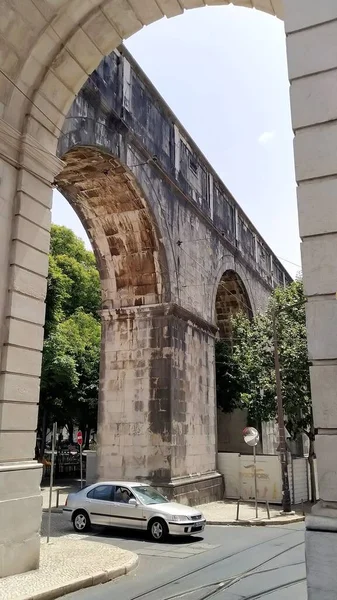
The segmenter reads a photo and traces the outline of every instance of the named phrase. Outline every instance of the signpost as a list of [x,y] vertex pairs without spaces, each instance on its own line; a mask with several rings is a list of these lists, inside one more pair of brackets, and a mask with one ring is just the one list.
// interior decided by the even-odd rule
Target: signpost
[[82,455],[82,451],[83,439],[82,432],[80,431],[78,431],[77,436],[77,442],[80,447],[80,472],[81,488],[82,490],[83,484],[83,474]]
[[257,487],[256,464],[256,446],[259,441],[259,433],[255,428],[251,427],[246,427],[243,431],[244,440],[246,444],[253,447],[254,476],[255,498],[255,506],[256,518],[258,518],[257,492]]

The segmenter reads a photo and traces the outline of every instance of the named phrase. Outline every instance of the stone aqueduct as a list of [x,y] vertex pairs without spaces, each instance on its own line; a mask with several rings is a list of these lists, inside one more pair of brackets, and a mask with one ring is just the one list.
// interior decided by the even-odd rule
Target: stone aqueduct
[[[104,56],[119,46],[123,39],[164,16],[173,17],[186,9],[215,4],[230,4],[227,0],[26,0],[0,0],[1,46],[0,84],[0,257],[2,277],[0,287],[0,344],[1,360],[0,393],[1,410],[0,417],[0,562],[2,575],[37,567],[39,558],[40,492],[40,469],[32,460],[39,389],[49,237],[51,195],[55,177],[62,181],[64,164],[56,155],[66,116],[77,93]],[[336,184],[337,162],[337,77],[337,5],[335,0],[236,0],[233,4],[260,9],[284,20],[286,33],[298,199],[304,282],[307,299],[308,348],[312,364],[311,373],[319,480],[321,499],[307,520],[306,548],[309,598],[335,599],[336,595],[337,543],[337,472],[335,459],[337,447],[337,405],[336,400],[337,354],[336,252],[337,238]],[[128,304],[129,295],[152,298],[152,310],[142,306],[145,332],[148,320],[167,320],[167,335],[175,338],[176,366],[179,370],[184,340],[180,338],[176,320],[185,319],[184,304],[166,301],[179,289],[172,278],[169,286],[162,273],[170,271],[173,255],[166,246],[166,257],[161,254],[163,242],[155,229],[146,226],[153,221],[143,203],[141,190],[133,182],[124,166],[113,160],[110,164],[131,189],[129,199],[146,231],[146,239],[153,252],[141,258],[147,276],[127,282],[123,273],[123,257],[105,262],[105,251],[100,264],[106,304],[102,318],[124,341],[136,304]],[[71,196],[72,168],[79,150],[70,151],[66,159],[67,191]],[[206,337],[210,335],[209,324],[215,321],[204,313],[198,325]],[[160,449],[168,450],[169,441],[158,433]],[[161,354],[152,377],[161,378]],[[101,152],[93,157],[100,167],[105,158]],[[119,261],[117,274],[110,278],[111,268]],[[201,343],[191,335],[190,346]],[[155,333],[150,343],[158,348]],[[83,155],[83,164],[93,156]],[[319,579],[324,580],[324,591],[320,587]],[[107,332],[106,341],[113,343]],[[130,256],[124,260],[138,261]]]
[[94,247],[102,283],[102,370],[99,409],[99,432],[98,457],[100,478],[150,479],[170,494],[190,502],[221,498],[221,482],[215,465],[216,427],[214,366],[214,339],[217,324],[222,337],[229,334],[229,314],[241,308],[250,314],[264,307],[271,289],[290,280],[289,276],[224,186],[188,135],[123,46],[103,60],[74,101],[59,139],[58,154],[63,158],[64,168],[56,178],[56,184],[75,209],[87,231]]

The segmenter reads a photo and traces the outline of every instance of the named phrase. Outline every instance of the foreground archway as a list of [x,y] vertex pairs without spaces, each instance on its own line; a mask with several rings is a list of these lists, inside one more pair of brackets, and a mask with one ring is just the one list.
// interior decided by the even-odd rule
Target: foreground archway
[[[21,498],[29,498],[32,517],[27,537],[31,559],[18,541],[12,545],[17,571],[36,566],[38,561],[38,526],[40,518],[39,471],[28,459],[32,454],[34,439],[33,425],[36,415],[43,332],[45,283],[47,268],[49,213],[52,181],[63,166],[55,157],[57,141],[66,112],[74,96],[103,55],[111,51],[124,38],[164,15],[173,16],[186,8],[205,5],[201,0],[144,1],[140,7],[133,1],[128,3],[112,0],[84,2],[57,0],[39,2],[39,9],[31,0],[13,5],[1,0],[15,25],[4,32],[5,51],[0,85],[1,119],[0,123],[3,170],[1,181],[1,222],[0,255],[5,276],[0,291],[2,375],[0,385],[2,406],[1,427],[1,475],[9,494],[2,511],[3,524],[9,523],[15,492],[15,483],[18,471],[26,481]],[[325,598],[336,598],[335,572],[337,564],[331,564],[328,575],[324,569],[324,544],[327,536],[337,558],[337,473],[331,457],[335,455],[337,443],[337,419],[334,411],[337,345],[334,324],[337,320],[335,272],[336,268],[337,222],[334,206],[336,193],[336,121],[335,82],[337,63],[334,47],[337,31],[337,7],[335,2],[312,0],[236,0],[235,4],[256,7],[281,17],[284,7],[293,121],[301,235],[303,239],[303,267],[305,290],[309,300],[307,309],[309,354],[312,361],[312,383],[315,422],[318,433],[317,447],[321,503],[308,522],[309,532],[308,557],[317,560],[317,539],[322,542],[321,561],[309,575],[309,585],[313,599],[320,593],[319,574],[324,572]],[[33,314],[33,323],[28,334],[15,325],[15,319],[30,320]],[[14,423],[9,404],[18,401],[23,405]],[[4,572],[10,574],[12,558],[6,546]],[[2,528],[5,539],[11,539],[10,531]],[[22,223],[29,215],[30,225]]]

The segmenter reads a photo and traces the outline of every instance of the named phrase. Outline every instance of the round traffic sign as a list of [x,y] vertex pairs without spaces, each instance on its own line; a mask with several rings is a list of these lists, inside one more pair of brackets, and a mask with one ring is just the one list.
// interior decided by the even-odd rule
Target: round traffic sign
[[243,431],[244,440],[247,445],[251,446],[255,446],[258,444],[259,440],[259,434],[257,430],[255,428],[251,427],[246,427]]
[[78,431],[77,436],[77,443],[81,446],[83,442],[82,432],[80,431]]

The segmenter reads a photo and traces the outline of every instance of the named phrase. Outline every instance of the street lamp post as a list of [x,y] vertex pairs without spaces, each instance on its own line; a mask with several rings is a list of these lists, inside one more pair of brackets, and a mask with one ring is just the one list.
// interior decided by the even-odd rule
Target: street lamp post
[[279,440],[279,446],[282,480],[282,501],[283,511],[287,513],[291,512],[291,500],[289,484],[288,471],[287,449],[286,440],[284,419],[283,402],[281,384],[280,366],[279,359],[278,344],[276,324],[276,314],[275,307],[273,307],[272,312],[273,338],[274,353],[275,375],[276,381],[277,403],[278,424]]

